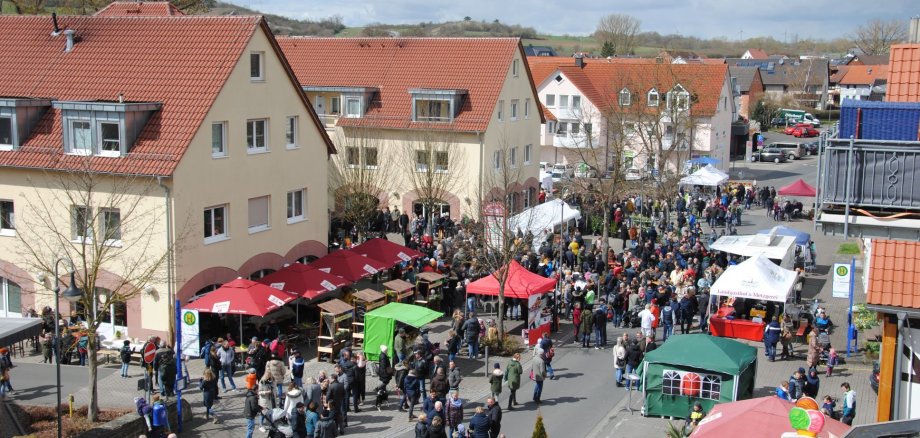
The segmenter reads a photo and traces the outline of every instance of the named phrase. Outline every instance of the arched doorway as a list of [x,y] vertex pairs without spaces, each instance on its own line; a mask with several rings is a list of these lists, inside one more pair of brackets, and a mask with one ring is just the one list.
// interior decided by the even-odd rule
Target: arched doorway
[[427,218],[442,216],[450,217],[451,213],[450,204],[442,200],[438,199],[429,200],[425,199],[421,199],[413,202],[413,212],[417,215],[423,216]]
[[22,303],[21,305],[22,292],[21,288],[18,284],[7,278],[0,277],[0,317],[22,317]]

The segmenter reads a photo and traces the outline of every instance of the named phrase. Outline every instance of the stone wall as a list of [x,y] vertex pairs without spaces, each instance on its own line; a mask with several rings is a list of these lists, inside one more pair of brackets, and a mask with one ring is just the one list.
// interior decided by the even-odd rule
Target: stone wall
[[[100,438],[123,437],[136,437],[148,433],[146,421],[135,412],[132,412],[107,423],[101,425],[78,436],[78,438]],[[166,403],[171,427],[175,431],[178,423],[177,410],[177,400],[173,399]],[[184,424],[189,424],[192,419],[192,414],[191,407],[188,401],[183,399],[182,407],[183,421]]]

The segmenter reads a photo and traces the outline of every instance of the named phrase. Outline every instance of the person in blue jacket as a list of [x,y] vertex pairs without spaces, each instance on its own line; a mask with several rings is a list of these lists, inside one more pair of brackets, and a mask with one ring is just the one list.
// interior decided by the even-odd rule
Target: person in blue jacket
[[775,362],[776,346],[780,339],[782,329],[777,321],[771,318],[770,322],[765,326],[763,340],[765,347],[765,353],[769,358],[771,362]]

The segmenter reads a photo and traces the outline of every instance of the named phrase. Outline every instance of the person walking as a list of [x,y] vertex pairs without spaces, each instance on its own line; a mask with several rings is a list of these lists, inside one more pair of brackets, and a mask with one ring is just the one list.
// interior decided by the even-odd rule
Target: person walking
[[806,361],[808,368],[813,368],[817,366],[818,362],[820,356],[821,348],[818,343],[818,334],[819,334],[817,329],[812,329],[812,330],[808,338],[808,349]]
[[661,325],[663,329],[663,336],[662,341],[666,342],[668,338],[673,332],[673,327],[677,318],[676,316],[679,311],[679,305],[672,294],[672,296],[661,308]]
[[820,379],[817,370],[814,368],[810,368],[807,373],[805,377],[805,384],[803,390],[804,394],[809,397],[816,399],[819,392],[820,384]]
[[264,379],[259,383],[258,394],[258,403],[261,409],[262,414],[260,420],[260,431],[265,432],[265,425],[267,418],[266,413],[275,407],[275,404],[273,388],[273,384],[271,380]]
[[489,438],[498,438],[500,434],[502,417],[502,411],[498,402],[497,398],[487,398],[487,414],[489,418]]
[[[416,371],[412,368],[405,377],[404,382],[404,391],[406,403],[408,404],[408,416],[410,422],[414,419],[413,414],[414,408],[419,398],[420,391],[419,386],[419,382]],[[402,405],[399,410],[403,410]]]
[[577,343],[581,342],[580,338],[581,328],[581,319],[582,311],[580,303],[574,303],[574,309],[572,313],[572,321],[574,329],[575,341],[573,342]]
[[481,330],[479,319],[475,315],[475,313],[471,312],[468,320],[463,324],[463,329],[469,351],[469,359],[477,359],[479,352],[479,337]]
[[224,341],[222,345],[218,348],[217,353],[220,364],[220,377],[221,385],[224,391],[227,392],[227,388],[225,379],[229,379],[230,384],[233,391],[236,391],[237,388],[233,379],[233,365],[235,358],[234,352],[227,341]]
[[509,389],[508,410],[513,410],[513,406],[518,405],[516,398],[516,392],[520,387],[520,382],[523,371],[520,362],[521,357],[519,353],[515,353],[506,367],[505,378]]
[[462,376],[459,369],[454,361],[450,361],[449,363],[448,378],[449,390],[454,391],[459,390],[459,385],[462,381]]
[[449,435],[452,436],[459,426],[462,424],[464,416],[463,407],[463,402],[459,395],[459,391],[453,390],[450,395],[445,404],[446,405],[445,412],[446,410],[445,421]]
[[404,328],[400,327],[398,330],[397,336],[394,339],[394,351],[396,355],[398,362],[402,362],[407,359],[408,352],[408,348],[407,335]]
[[855,415],[856,404],[855,393],[851,388],[848,382],[841,383],[841,390],[844,391],[842,408],[841,419],[840,421],[849,426],[851,426]]
[[547,375],[546,366],[542,355],[538,354],[532,360],[532,374],[534,382],[534,386],[533,401],[540,405],[544,381]]
[[636,391],[639,389],[639,384],[638,380],[634,380],[629,378],[632,373],[633,375],[638,368],[642,360],[643,354],[639,347],[638,340],[633,340],[626,349],[626,385],[628,390],[632,390],[633,382],[635,382]]
[[287,373],[284,363],[277,354],[273,354],[270,360],[266,363],[265,372],[262,378],[263,381],[269,380],[275,385],[277,403],[281,404],[284,392],[283,384]]
[[594,329],[594,308],[586,307],[580,315],[581,319],[582,348],[591,348],[591,334]]
[[776,351],[776,346],[780,339],[782,329],[777,321],[771,318],[764,330],[763,341],[765,345],[765,353],[772,363],[775,361]]
[[498,400],[502,390],[502,386],[504,379],[504,372],[502,371],[499,363],[495,363],[492,372],[489,377],[490,387],[492,398],[496,401]]
[[119,354],[120,354],[121,364],[121,377],[126,378],[130,377],[128,374],[131,358],[132,351],[129,340],[125,340]]
[[303,405],[304,399],[302,390],[292,381],[288,386],[285,396],[283,409],[289,420],[299,405]]
[[253,433],[255,426],[255,417],[262,412],[262,410],[258,402],[258,397],[255,391],[251,388],[246,391],[243,411],[244,417],[247,421],[247,431],[246,438],[252,438]]
[[218,395],[218,390],[217,379],[210,368],[205,368],[203,375],[199,383],[199,388],[202,392],[203,399],[203,403],[206,409],[205,416],[206,421],[210,419],[211,416],[214,416],[214,424],[218,422],[217,418],[213,410],[213,405]]
[[292,382],[298,387],[303,388],[303,375],[306,361],[302,356],[300,350],[295,348],[292,352],[291,356],[289,359],[289,366]]
[[625,349],[623,338],[619,337],[613,349],[615,375],[616,387],[623,387],[623,379],[627,364],[626,347]]

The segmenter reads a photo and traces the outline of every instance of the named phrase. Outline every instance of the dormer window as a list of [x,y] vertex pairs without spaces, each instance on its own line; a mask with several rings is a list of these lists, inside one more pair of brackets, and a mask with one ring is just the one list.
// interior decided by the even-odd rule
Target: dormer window
[[647,106],[651,107],[655,107],[659,106],[660,96],[657,90],[653,88],[648,92],[647,97]]
[[29,135],[31,130],[44,114],[51,104],[51,100],[26,98],[0,98],[0,150],[13,150],[18,149]]
[[621,106],[627,106],[631,105],[631,93],[628,89],[624,88],[619,92],[619,96],[618,98],[620,107]]
[[331,110],[330,114],[342,116],[348,118],[362,118],[368,109],[368,105],[374,93],[379,92],[378,88],[372,87],[350,87],[328,86],[304,86],[303,91],[310,93],[315,93],[328,96],[329,95]]
[[0,116],[0,148],[5,149],[12,149],[14,144],[13,139],[13,118],[10,116]]
[[462,101],[463,96],[466,94],[466,90],[443,89],[410,89],[409,92],[412,96],[412,107],[413,121],[420,122],[451,122],[457,117]]
[[689,93],[678,83],[672,90],[668,92],[667,99],[667,105],[668,109],[674,109],[679,111],[683,111],[689,109],[690,97]]
[[92,155],[118,157],[127,154],[152,113],[160,109],[161,104],[153,102],[145,103],[132,103],[95,101],[91,102],[73,101],[59,101],[51,103],[53,107],[61,111],[64,128],[64,148],[66,153],[78,155]]
[[363,113],[362,110],[361,99],[357,97],[347,97],[345,100],[345,117],[361,117]]

